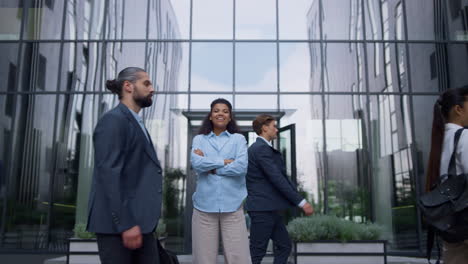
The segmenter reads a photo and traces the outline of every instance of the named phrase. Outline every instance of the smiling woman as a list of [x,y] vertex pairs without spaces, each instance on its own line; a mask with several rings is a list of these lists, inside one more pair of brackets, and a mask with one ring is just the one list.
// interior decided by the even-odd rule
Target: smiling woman
[[225,255],[226,263],[234,263],[247,264],[250,260],[246,223],[242,204],[247,194],[245,179],[247,168],[247,143],[245,137],[238,133],[238,127],[232,111],[232,104],[224,99],[220,98],[211,102],[210,111],[204,119],[198,135],[193,140],[191,155],[192,166],[197,175],[197,186],[193,198],[192,234],[193,256],[194,263],[212,264],[216,263],[218,251],[219,232],[221,234]]

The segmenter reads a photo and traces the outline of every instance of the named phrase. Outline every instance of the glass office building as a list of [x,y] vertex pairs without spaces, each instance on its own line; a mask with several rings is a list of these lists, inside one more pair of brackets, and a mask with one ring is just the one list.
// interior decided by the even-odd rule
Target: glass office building
[[375,222],[385,226],[390,250],[398,254],[419,254],[425,250],[425,229],[415,202],[424,189],[426,165],[428,159],[433,104],[441,91],[468,84],[468,0],[110,0],[0,0],[0,252],[20,251],[63,252],[75,226],[85,224],[93,161],[92,132],[100,116],[118,104],[117,97],[105,90],[104,83],[128,65],[146,68],[155,86],[156,94],[153,106],[143,110],[142,114],[164,169],[163,223],[167,246],[179,253],[191,253],[191,196],[195,188],[195,176],[190,167],[188,154],[191,143],[213,99],[223,97],[232,102],[243,133],[251,144],[255,138],[250,125],[256,114],[269,113],[277,117],[281,128],[277,146],[284,154],[288,173],[319,212],[335,215],[358,222]]

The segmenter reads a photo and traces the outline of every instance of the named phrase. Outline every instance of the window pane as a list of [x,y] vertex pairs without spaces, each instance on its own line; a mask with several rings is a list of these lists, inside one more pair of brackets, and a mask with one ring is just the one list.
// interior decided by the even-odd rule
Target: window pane
[[17,79],[18,65],[17,66],[18,44],[0,44],[0,50],[3,50],[0,54],[0,76],[4,76],[0,80],[0,91],[14,91],[18,88],[16,87],[17,83]]
[[21,21],[23,16],[23,5],[21,5],[16,1],[7,1],[5,4],[3,0],[0,4],[0,17],[2,17],[2,22],[0,25],[0,40],[16,40],[20,38],[21,25]]
[[273,111],[277,111],[278,108],[277,95],[235,95],[235,100],[236,98],[235,107],[236,110],[254,110],[252,109],[258,110]]
[[[146,39],[147,20],[148,0],[125,1],[119,0],[110,0],[107,11],[106,32],[105,39]],[[155,9],[150,7],[150,15],[155,16],[156,14]],[[168,21],[164,21],[163,24],[168,23],[172,18],[167,17]]]
[[241,39],[276,39],[276,0],[257,0],[253,1],[247,0],[235,0],[236,8],[236,38]]
[[[361,7],[361,1],[326,0],[328,1],[322,1],[323,9],[323,27],[324,39],[349,39],[354,40],[363,38],[362,16]],[[319,7],[314,4],[315,9]],[[317,23],[316,28],[320,27]]]
[[189,44],[180,42],[147,42],[146,70],[152,80],[155,90],[159,92],[164,91],[188,91],[188,64]]
[[193,39],[233,39],[233,1],[231,0],[226,1],[210,0],[193,0]]
[[449,59],[448,66],[448,73],[450,77],[450,84],[451,88],[461,87],[462,86],[468,85],[468,76],[466,73],[468,69],[468,44],[453,44],[448,46],[447,51],[447,55]]
[[63,15],[64,11],[65,1],[31,1],[31,6],[27,9],[28,17],[28,23],[25,29],[23,39],[31,39],[35,40],[40,39],[60,39],[63,25]]
[[149,39],[189,39],[190,21],[190,0],[172,0],[152,1],[150,0],[149,33]]
[[272,43],[236,43],[236,59],[235,72],[236,79],[235,81],[236,91],[277,91],[277,75],[276,44]]
[[[447,76],[447,66],[445,60],[443,59],[446,55],[437,53],[435,44],[410,44],[409,49],[410,62],[412,67],[410,72],[412,89],[415,92],[437,92],[444,88],[440,86],[446,84]],[[440,57],[436,55],[440,54]]]
[[57,91],[57,83],[59,72],[59,68],[60,44],[54,43],[28,43],[23,45],[22,56],[21,60],[24,64],[21,68],[20,80],[18,80],[20,87],[18,88],[22,91]]
[[[65,28],[65,39],[99,39],[103,38],[105,23],[104,19],[105,15],[105,1],[74,0],[74,2],[70,1],[67,1],[66,27]],[[123,3],[119,0],[109,1],[108,17],[107,26],[108,37],[113,36],[110,38],[122,38],[123,29],[122,26],[122,15]]]
[[171,250],[177,252],[184,252],[184,237],[190,236],[184,230],[185,199],[186,191],[187,151],[188,147],[187,138],[188,130],[186,117],[181,112],[175,109],[187,109],[187,95],[172,95],[156,95],[155,99],[151,107],[143,109],[143,115],[145,123],[156,149],[160,163],[162,164],[164,173],[162,207],[162,214],[158,228],[167,236],[166,247]]
[[[409,68],[407,64],[408,56],[409,53],[406,44],[396,43],[375,43],[367,45],[368,58],[369,80],[370,85],[369,86],[371,92],[408,92],[409,88],[408,79],[409,79],[408,72]],[[415,67],[420,71],[420,67]]]
[[167,94],[157,94],[153,99],[152,107],[144,108],[142,114],[147,130],[151,137],[156,149],[160,163],[168,170],[175,169],[182,169],[186,168],[187,162],[186,156],[187,146],[186,138],[187,122],[186,118],[182,115],[182,111],[173,111],[177,109],[187,109],[187,95]]
[[63,96],[58,96],[56,105],[57,113],[55,117],[56,123],[56,134],[61,135],[57,140],[57,157],[54,181],[53,196],[54,200],[53,213],[54,217],[50,226],[52,240],[59,244],[66,245],[66,239],[72,235],[75,224],[85,225],[87,220],[87,208],[92,176],[92,163],[93,157],[92,134],[98,117],[99,109],[99,95],[65,95]]
[[[327,177],[328,189],[328,207],[329,213],[358,222],[367,222],[371,220],[370,201],[369,192],[370,186],[368,171],[370,165],[364,149],[366,142],[367,126],[366,117],[363,113],[367,104],[365,96],[326,96],[325,99],[326,106],[325,111],[326,144],[328,164],[328,173]],[[355,101],[361,102],[356,105]]]
[[382,28],[382,22],[381,9],[380,4],[381,0],[364,0],[365,10],[366,35],[367,39],[375,40],[379,40],[383,39]]
[[233,73],[233,48],[232,43],[192,43],[192,59],[191,82],[191,87],[192,91],[232,91]]
[[[145,43],[125,42],[118,48],[110,46],[107,51],[108,53],[109,59],[116,61],[116,74],[125,68],[131,66],[136,67],[145,68]],[[171,53],[170,46],[167,42],[163,42],[161,49],[161,60],[166,64]]]
[[[375,212],[376,222],[384,226],[389,232],[389,238],[392,249],[415,249],[419,247],[415,201],[416,186],[415,179],[421,177],[415,175],[414,161],[421,155],[414,156],[413,147],[422,143],[414,143],[411,133],[412,125],[410,121],[409,100],[408,96],[380,95],[370,97],[371,121],[371,127],[370,136],[373,143],[372,155],[373,159],[373,187],[373,208]],[[415,104],[418,113],[426,113],[424,117],[420,116],[421,119],[430,120],[427,116],[428,109],[424,106]],[[425,135],[417,132],[417,140]],[[418,129],[416,124],[413,129]],[[432,129],[424,128],[429,131]]]
[[233,96],[230,94],[194,94],[190,95],[190,110],[206,110],[208,114],[210,110],[210,105],[212,101],[219,98],[223,98],[227,100],[232,104],[233,104]]
[[285,116],[281,118],[280,125],[283,127],[294,123],[296,127],[296,147],[295,145],[296,155],[297,181],[299,190],[304,191],[307,195],[306,199],[314,206],[314,210],[318,213],[323,213],[324,196],[323,192],[325,176],[323,162],[323,146],[322,103],[322,97],[314,95],[281,95],[280,102],[280,111],[286,112]]
[[440,26],[440,29],[435,29],[435,25],[441,25],[447,22],[444,21],[451,21],[445,18],[442,13],[439,18],[435,18],[434,14],[442,11],[435,11],[433,6],[436,5],[438,10],[444,9],[443,7],[437,5],[442,5],[442,2],[433,4],[429,4],[424,0],[415,0],[413,1],[405,1],[407,17],[408,31],[408,40],[434,40],[437,33],[441,38],[444,34],[442,32],[442,26]]
[[[320,76],[320,68],[321,63],[320,58],[320,45],[312,43],[308,44],[303,43],[295,44],[284,43],[280,45],[280,87],[281,91],[302,91],[319,90],[319,83],[320,77],[316,80],[312,79],[312,76],[316,74]],[[314,72],[318,70],[318,73]]]
[[307,17],[307,21],[308,29],[307,27],[308,35],[308,39],[312,39],[317,40],[321,38],[320,25],[321,21],[320,20],[320,10],[319,5],[320,7],[320,2],[318,1],[313,1],[309,10],[308,9]]
[[[47,243],[40,243],[47,240],[47,233],[46,224],[49,216],[48,211],[50,204],[50,184],[55,171],[54,164],[59,144],[53,137],[56,123],[56,109],[49,107],[57,104],[57,95],[17,95],[14,99],[15,114],[13,118],[6,118],[5,113],[0,108],[0,117],[5,121],[0,132],[0,141],[3,147],[1,153],[6,177],[3,182],[2,193],[5,199],[1,207],[7,206],[5,222],[5,233],[3,247],[26,249],[47,249]],[[66,249],[64,244],[61,249]],[[53,243],[51,248],[55,248]]]
[[326,43],[324,46],[325,57],[324,62],[324,91],[343,91],[364,92],[366,91],[365,80],[365,73],[364,58],[363,45],[355,43],[346,44]]
[[309,10],[312,6],[313,0],[290,1],[284,0],[279,0],[278,5],[279,3],[279,39],[308,39],[308,29],[311,22],[309,15]]

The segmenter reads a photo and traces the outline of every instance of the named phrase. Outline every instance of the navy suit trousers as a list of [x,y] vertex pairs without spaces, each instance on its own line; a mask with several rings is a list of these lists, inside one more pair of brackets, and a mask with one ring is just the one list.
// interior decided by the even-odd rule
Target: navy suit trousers
[[159,264],[159,254],[156,239],[152,233],[147,234],[143,234],[143,244],[141,248],[133,250],[124,247],[121,235],[119,234],[97,234],[96,233],[100,259],[102,264],[149,264],[147,263],[155,264]]
[[264,256],[265,256],[269,240],[272,239],[273,243],[274,257],[274,264],[286,264],[292,249],[292,243],[291,241],[282,217],[277,211],[249,211],[248,213],[251,219],[250,236],[250,251],[252,262],[252,264],[260,264]]

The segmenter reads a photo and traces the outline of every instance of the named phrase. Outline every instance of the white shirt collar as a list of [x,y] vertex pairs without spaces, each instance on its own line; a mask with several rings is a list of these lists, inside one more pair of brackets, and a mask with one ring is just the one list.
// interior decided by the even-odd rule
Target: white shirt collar
[[445,126],[445,130],[456,129],[458,129],[463,128],[463,127],[457,124],[451,123],[446,123]]
[[[229,138],[231,135],[231,133],[227,130],[223,131],[221,134],[220,132],[220,136],[225,135],[227,135]],[[210,137],[213,137],[217,135],[212,131],[206,136]]]
[[257,136],[266,142],[270,147],[273,147],[271,142],[264,138],[265,137],[259,136]]

